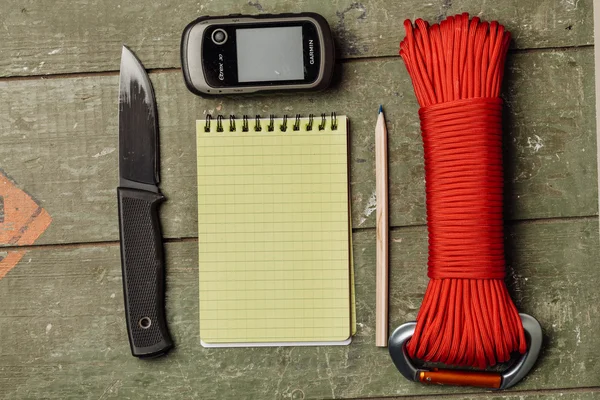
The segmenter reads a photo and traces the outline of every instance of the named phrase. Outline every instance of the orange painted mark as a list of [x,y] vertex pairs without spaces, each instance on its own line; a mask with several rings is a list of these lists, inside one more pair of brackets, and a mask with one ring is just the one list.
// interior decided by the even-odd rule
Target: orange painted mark
[[[47,229],[52,220],[49,214],[32,199],[29,195],[19,188],[7,177],[0,170],[0,246],[6,245],[12,246],[27,245],[33,244],[38,237]],[[0,280],[19,262],[26,252],[25,250],[10,250],[3,252],[1,246],[0,249]]]

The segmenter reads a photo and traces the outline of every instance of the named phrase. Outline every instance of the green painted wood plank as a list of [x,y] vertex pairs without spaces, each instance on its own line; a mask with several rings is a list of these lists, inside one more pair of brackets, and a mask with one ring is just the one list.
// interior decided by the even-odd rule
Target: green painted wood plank
[[[204,118],[204,113],[277,115],[329,111],[348,114],[351,121],[351,184],[354,227],[374,227],[375,182],[374,159],[374,123],[379,103],[385,107],[389,133],[391,224],[397,226],[425,224],[423,157],[415,97],[403,64],[399,59],[342,64],[342,85],[319,95],[261,96],[241,101],[237,99],[201,99],[187,92],[179,73],[172,71],[151,74],[157,94],[161,132],[162,186],[168,199],[161,212],[165,235],[169,237],[192,237],[196,236],[195,118]],[[38,243],[65,243],[114,240],[118,239],[116,203],[117,167],[117,106],[118,79],[115,75],[83,78],[53,79],[0,82],[0,167],[44,206],[53,218],[53,223]],[[583,216],[597,214],[597,201],[594,106],[592,49],[573,49],[564,51],[540,51],[510,56],[504,95],[507,101],[506,113],[507,217],[513,219]]]
[[[600,395],[598,391],[594,390],[595,391],[567,392],[546,392],[537,394],[535,393],[523,393],[516,395],[504,395],[486,396],[485,400],[520,400],[524,399],[531,400],[555,400],[559,399],[566,400],[591,400],[598,399]],[[475,396],[466,396],[464,400],[469,400],[479,398]]]
[[557,399],[566,400],[590,400],[600,398],[599,388],[585,388],[587,389],[563,390],[524,391],[517,393],[508,393],[504,392],[498,393],[491,392],[472,394],[459,394],[440,396],[407,396],[374,398],[371,400],[426,400],[443,398],[445,399],[476,400],[553,400]]
[[421,17],[434,22],[447,15],[466,12],[491,20],[496,18],[514,34],[516,48],[537,48],[579,46],[593,43],[592,0],[549,1],[545,0],[482,2],[474,0],[430,1],[411,0],[402,2],[379,0],[362,1],[346,0],[321,1],[317,0],[284,1],[276,0],[238,1],[234,0],[169,2],[165,1],[147,1],[94,0],[79,2],[56,0],[40,2],[7,0],[3,2],[0,18],[0,76],[15,76],[97,71],[118,70],[120,47],[125,42],[135,50],[148,68],[162,68],[179,67],[179,43],[182,30],[193,19],[202,15],[220,15],[234,13],[254,14],[313,11],[323,14],[333,28],[340,58],[370,57],[396,55],[398,51],[398,44],[404,34],[402,24],[405,19]]
[[[177,347],[168,357],[150,361],[140,361],[130,356],[125,331],[118,246],[36,248],[28,251],[22,261],[0,283],[0,398],[59,398],[64,399],[101,398],[271,398],[275,399],[356,398],[418,394],[465,393],[469,389],[427,386],[408,382],[394,369],[386,350],[374,346],[375,306],[375,230],[360,230],[353,237],[356,271],[358,333],[352,345],[341,347],[302,348],[204,349],[199,345],[198,326],[197,244],[192,241],[169,243],[166,248],[168,273],[167,304],[168,319]],[[507,245],[511,267],[508,281],[520,309],[537,317],[544,328],[545,344],[541,358],[533,371],[517,390],[600,386],[600,350],[597,345],[600,295],[596,288],[600,273],[596,263],[599,257],[597,217],[564,222],[522,223],[509,227]],[[390,326],[394,327],[415,317],[426,286],[426,231],[424,227],[394,229],[391,236]]]

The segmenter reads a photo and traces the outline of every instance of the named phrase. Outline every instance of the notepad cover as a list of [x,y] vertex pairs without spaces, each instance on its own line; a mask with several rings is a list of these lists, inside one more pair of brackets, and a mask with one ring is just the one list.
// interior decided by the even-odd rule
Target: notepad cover
[[[229,131],[228,126],[219,133],[216,120],[211,122],[209,131],[205,132],[205,121],[197,121],[199,262],[200,302],[200,336],[203,344],[270,344],[334,342],[347,343],[352,331],[351,257],[348,182],[347,117],[340,116],[335,131],[329,123],[320,131],[315,123],[312,130],[306,130],[308,119],[302,119],[296,132],[290,125],[284,133],[280,130],[281,120],[275,119],[273,132],[267,130],[267,121],[263,121],[261,131]],[[243,121],[236,121],[239,128]]]

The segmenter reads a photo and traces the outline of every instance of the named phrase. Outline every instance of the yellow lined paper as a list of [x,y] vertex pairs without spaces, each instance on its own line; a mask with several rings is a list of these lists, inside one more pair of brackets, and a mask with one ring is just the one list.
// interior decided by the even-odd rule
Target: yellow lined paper
[[307,130],[308,119],[301,119],[298,132],[292,129],[295,120],[289,120],[286,133],[280,130],[281,119],[274,119],[274,131],[268,132],[269,119],[261,120],[261,131],[254,131],[255,121],[250,119],[248,132],[242,132],[242,120],[235,120],[236,131],[230,132],[229,120],[224,121],[222,132],[218,132],[216,119],[211,121],[209,132],[205,132],[205,121],[197,121],[199,262],[200,300],[200,336],[204,343],[334,342],[347,340],[352,332],[350,273],[351,256],[348,187],[348,165],[346,117],[340,116],[336,130],[332,130],[329,117],[323,130],[318,129],[320,119],[315,119],[312,130]]

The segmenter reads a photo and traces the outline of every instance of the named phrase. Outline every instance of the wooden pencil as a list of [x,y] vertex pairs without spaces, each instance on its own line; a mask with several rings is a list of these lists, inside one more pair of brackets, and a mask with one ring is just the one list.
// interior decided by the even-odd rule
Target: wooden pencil
[[380,106],[375,131],[376,175],[376,346],[381,347],[386,347],[388,340],[388,237],[388,171],[387,148],[387,133],[382,105]]

